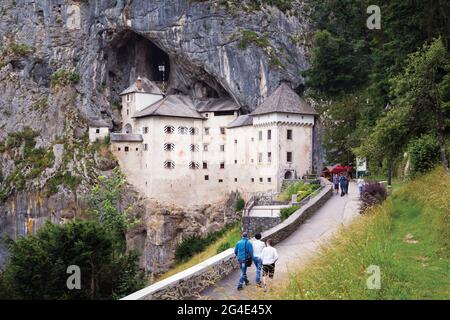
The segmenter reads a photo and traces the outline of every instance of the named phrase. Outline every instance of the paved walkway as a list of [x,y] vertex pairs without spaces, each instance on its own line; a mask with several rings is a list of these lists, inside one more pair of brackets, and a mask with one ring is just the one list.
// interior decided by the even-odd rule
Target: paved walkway
[[[347,224],[358,215],[358,210],[359,206],[357,184],[352,182],[349,187],[349,194],[343,197],[334,194],[311,218],[307,220],[292,234],[286,239],[275,246],[278,249],[279,259],[276,266],[276,270],[274,280],[281,276],[286,275],[289,269],[299,266],[307,262],[310,257],[342,226]],[[235,271],[214,286],[202,292],[200,299],[251,299],[248,293],[252,291],[250,288],[255,287],[255,271],[254,264],[248,271],[248,277],[251,282],[248,288],[241,291],[237,291],[236,288],[239,278],[239,270]]]

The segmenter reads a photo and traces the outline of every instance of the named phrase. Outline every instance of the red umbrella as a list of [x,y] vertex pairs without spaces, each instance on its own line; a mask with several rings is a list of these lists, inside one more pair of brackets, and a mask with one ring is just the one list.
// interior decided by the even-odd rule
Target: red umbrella
[[336,174],[334,173],[339,173],[347,171],[347,168],[341,165],[336,165],[331,171],[331,173]]

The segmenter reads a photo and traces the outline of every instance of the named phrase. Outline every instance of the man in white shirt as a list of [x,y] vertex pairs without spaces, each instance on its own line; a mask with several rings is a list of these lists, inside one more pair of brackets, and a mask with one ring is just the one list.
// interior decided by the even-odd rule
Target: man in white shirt
[[265,288],[267,284],[267,275],[271,280],[274,276],[275,264],[278,259],[278,255],[277,250],[273,247],[272,246],[272,242],[269,238],[267,241],[266,239],[266,246],[262,251],[261,257],[263,266],[263,283]]
[[265,243],[259,239],[261,239],[261,235],[262,234],[258,233],[255,235],[255,239],[256,240],[252,241],[254,262],[255,263],[256,271],[256,284],[259,285],[261,284],[261,279],[262,261],[262,257],[261,259],[263,249],[265,248]]

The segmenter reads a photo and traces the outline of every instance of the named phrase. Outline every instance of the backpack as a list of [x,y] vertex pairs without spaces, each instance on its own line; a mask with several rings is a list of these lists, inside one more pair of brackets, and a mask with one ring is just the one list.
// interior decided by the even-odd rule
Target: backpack
[[247,253],[247,244],[248,240],[246,240],[244,244],[245,258],[245,263],[247,267],[250,267],[252,264],[252,257],[248,251]]

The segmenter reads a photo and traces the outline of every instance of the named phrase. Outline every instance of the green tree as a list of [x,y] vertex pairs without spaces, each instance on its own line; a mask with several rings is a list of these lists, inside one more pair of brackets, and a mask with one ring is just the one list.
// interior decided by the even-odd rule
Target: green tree
[[413,177],[420,173],[426,172],[432,169],[439,159],[439,145],[436,140],[434,136],[427,134],[415,139],[411,140],[407,148],[410,160],[409,176]]
[[367,157],[374,161],[380,161],[385,157],[391,165],[393,160],[405,151],[407,145],[410,140],[425,133],[431,133],[437,136],[440,149],[440,156],[442,164],[448,169],[448,162],[445,143],[445,131],[448,125],[449,114],[447,88],[450,68],[448,54],[440,38],[435,40],[430,44],[425,44],[420,50],[408,56],[403,72],[392,79],[392,86],[393,106],[378,119],[370,134],[364,138],[361,145],[354,150],[358,155]]
[[[114,242],[109,231],[94,221],[77,221],[61,225],[56,225],[49,222],[34,235],[20,238],[10,245],[10,256],[5,270],[0,276],[0,298],[9,299],[111,299],[121,297],[143,286],[143,279],[138,269],[136,253],[129,253],[118,256],[114,254]],[[81,289],[68,290],[66,283],[69,276],[66,271],[69,265],[76,265],[80,267],[81,273]]]
[[[396,108],[396,102],[392,100],[400,98],[393,94],[393,84],[392,79],[403,72],[408,55],[416,51],[425,43],[440,36],[444,45],[448,47],[450,42],[450,2],[441,0],[421,1],[381,0],[376,4],[381,7],[382,26],[380,30],[369,30],[366,26],[367,13],[366,9],[372,2],[363,0],[325,0],[323,1],[307,1],[311,10],[311,18],[316,29],[311,54],[312,67],[305,72],[309,95],[319,102],[321,118],[324,124],[324,139],[327,158],[328,162],[342,162],[353,157],[355,147],[368,137],[380,118],[384,117],[388,110]],[[437,88],[444,104],[448,101],[450,78],[440,71],[436,74],[445,78],[438,80]],[[417,130],[410,135],[421,134],[425,130]],[[429,118],[423,123],[430,125]],[[390,159],[388,168],[394,160]]]
[[[448,80],[450,76],[450,59],[449,54],[441,38],[437,38],[429,44],[424,44],[422,48],[408,57],[404,71],[393,79],[393,93],[396,98],[394,102],[400,106],[409,106],[411,111],[409,115],[418,125],[409,129],[414,132],[418,126],[420,131],[434,131],[437,137],[440,149],[440,159],[447,172],[450,169],[446,152],[445,137],[446,130],[450,113],[448,94],[445,90],[448,86]],[[423,127],[424,122],[427,126]]]
[[123,191],[123,187],[125,183],[125,178],[117,166],[113,171],[111,177],[99,176],[99,183],[93,187],[88,197],[89,212],[92,217],[108,230],[109,230],[116,241],[118,251],[120,252],[125,249],[125,232],[139,222],[131,217],[131,213],[129,209],[121,210],[120,203]]

